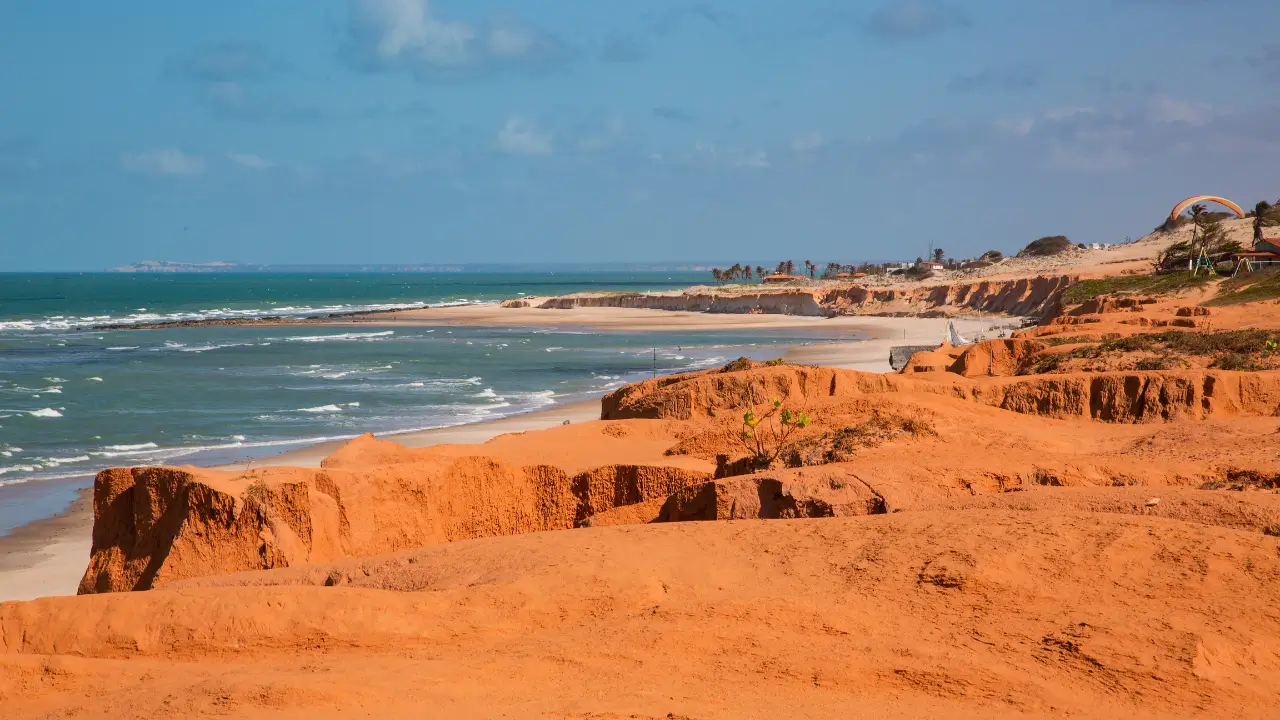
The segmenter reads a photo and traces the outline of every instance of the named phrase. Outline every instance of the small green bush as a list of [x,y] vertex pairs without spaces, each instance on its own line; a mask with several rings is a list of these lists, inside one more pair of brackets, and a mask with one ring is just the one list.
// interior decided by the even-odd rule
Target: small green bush
[[1220,356],[1214,360],[1210,367],[1226,370],[1245,371],[1253,371],[1262,369],[1257,361],[1251,356],[1243,353],[1230,352]]
[[1156,371],[1177,369],[1183,366],[1176,358],[1164,356],[1141,358],[1135,365],[1135,369],[1139,371]]
[[1022,251],[1018,253],[1018,257],[1045,257],[1060,254],[1071,250],[1075,247],[1068,237],[1061,235],[1040,238],[1028,244]]

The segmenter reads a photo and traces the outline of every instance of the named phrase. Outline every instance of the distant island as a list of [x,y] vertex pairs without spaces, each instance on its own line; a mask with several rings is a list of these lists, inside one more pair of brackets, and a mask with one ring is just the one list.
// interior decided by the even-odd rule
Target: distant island
[[129,265],[112,268],[110,272],[137,273],[178,273],[201,272],[234,272],[251,268],[236,263],[218,261],[203,263],[194,263],[163,261],[146,260]]

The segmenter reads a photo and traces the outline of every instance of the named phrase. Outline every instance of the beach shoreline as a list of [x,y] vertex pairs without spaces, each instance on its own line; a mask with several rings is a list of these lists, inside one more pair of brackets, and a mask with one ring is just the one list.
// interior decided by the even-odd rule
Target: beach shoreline
[[[821,365],[870,372],[889,372],[888,351],[894,345],[940,343],[948,318],[858,316],[829,318],[784,315],[718,314],[643,309],[605,308],[576,308],[572,310],[548,310],[472,305],[401,312],[378,318],[379,325],[456,325],[506,327],[576,326],[606,331],[627,331],[819,328],[849,334],[850,340],[824,340],[781,348],[781,357],[794,364]],[[61,513],[27,523],[0,537],[0,602],[63,594],[74,594],[89,557],[93,518],[91,485]],[[426,430],[378,435],[411,448],[443,444],[479,444],[501,435],[599,419],[600,403],[598,398],[485,421]],[[347,441],[321,442],[244,463],[215,465],[219,469],[277,466],[313,467]],[[1009,317],[979,317],[951,318],[961,333],[977,334],[1018,321]],[[351,321],[332,321],[332,325],[344,325]]]

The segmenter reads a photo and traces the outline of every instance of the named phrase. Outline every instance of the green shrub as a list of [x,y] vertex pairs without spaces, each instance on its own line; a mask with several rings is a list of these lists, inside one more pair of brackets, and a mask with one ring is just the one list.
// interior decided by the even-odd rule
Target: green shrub
[[744,412],[742,429],[739,438],[742,445],[749,453],[757,467],[767,467],[784,455],[794,454],[792,439],[795,433],[809,426],[812,421],[806,413],[784,408],[781,400],[775,398],[767,411],[758,416],[752,407]]
[[1135,369],[1141,371],[1156,371],[1176,369],[1182,367],[1182,363],[1175,358],[1164,356],[1141,358],[1135,365]]
[[1075,247],[1068,237],[1061,235],[1040,238],[1028,244],[1022,251],[1018,253],[1018,257],[1045,257],[1060,254],[1071,250]]
[[1207,306],[1226,306],[1271,299],[1280,298],[1280,268],[1269,268],[1258,272],[1245,274],[1224,281],[1219,287],[1218,295],[1203,304]]
[[1262,369],[1257,361],[1251,356],[1243,353],[1230,352],[1220,356],[1214,360],[1210,367],[1226,370],[1247,371],[1253,371]]

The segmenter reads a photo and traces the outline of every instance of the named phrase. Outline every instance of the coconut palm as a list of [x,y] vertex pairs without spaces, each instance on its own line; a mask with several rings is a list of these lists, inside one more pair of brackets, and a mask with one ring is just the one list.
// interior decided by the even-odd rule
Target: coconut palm
[[1253,241],[1255,245],[1260,241],[1264,239],[1263,228],[1271,224],[1273,220],[1270,216],[1276,212],[1276,207],[1266,201],[1261,201],[1256,204],[1254,212],[1253,233]]
[[763,266],[756,266],[756,275],[758,279],[762,281],[766,277],[767,271]]
[[1206,206],[1202,204],[1195,204],[1190,208],[1189,215],[1193,225],[1191,245],[1192,255],[1194,258],[1198,238],[1203,225],[1206,218],[1207,210]]

